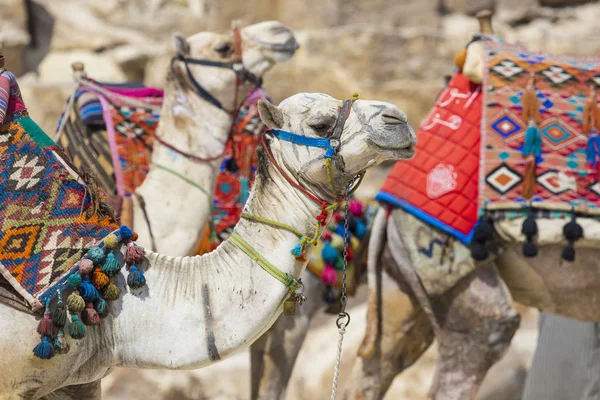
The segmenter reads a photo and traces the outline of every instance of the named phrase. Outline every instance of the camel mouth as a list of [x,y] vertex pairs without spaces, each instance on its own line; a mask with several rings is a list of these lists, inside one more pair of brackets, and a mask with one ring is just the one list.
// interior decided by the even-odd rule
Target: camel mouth
[[249,39],[253,42],[259,45],[272,52],[292,57],[300,47],[300,46],[296,39],[293,36],[283,43],[274,43],[268,42],[253,38]]
[[387,159],[410,159],[414,157],[415,153],[415,144],[410,142],[405,145],[395,146],[391,146],[381,145],[371,141],[369,142],[374,146],[378,153],[380,155]]

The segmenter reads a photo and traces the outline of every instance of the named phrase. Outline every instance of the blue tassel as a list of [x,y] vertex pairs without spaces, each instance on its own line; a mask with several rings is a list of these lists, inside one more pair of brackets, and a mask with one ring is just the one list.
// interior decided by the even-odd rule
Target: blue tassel
[[51,359],[55,355],[55,351],[54,347],[48,337],[44,336],[41,341],[33,350],[34,355],[39,358],[46,360]]
[[132,238],[133,236],[133,232],[126,226],[121,226],[119,230],[120,236],[121,236],[121,240],[128,240]]
[[133,265],[130,269],[127,279],[127,283],[130,288],[134,289],[139,288],[145,285],[146,283],[145,277],[144,277],[143,273],[139,270],[137,266]]
[[365,235],[367,230],[365,224],[361,221],[357,219],[356,221],[356,225],[354,233],[355,235],[358,239],[362,239]]
[[113,253],[112,252],[107,255],[107,256],[103,266],[102,266],[101,270],[109,276],[113,276],[117,274],[120,269],[120,266],[117,259],[115,257]]
[[96,288],[91,283],[88,277],[85,277],[79,289],[81,297],[87,302],[94,302],[98,297],[98,292]]
[[88,251],[85,257],[86,258],[90,260],[95,264],[102,264],[105,258],[104,250],[98,247],[94,247]]
[[595,129],[594,131],[589,131],[589,135],[587,143],[587,147],[586,151],[587,155],[586,160],[595,168],[596,168],[600,159],[600,137]]
[[302,250],[302,246],[299,244],[298,244],[291,250],[291,254],[298,258],[303,256],[302,255],[303,251]]
[[105,300],[99,297],[94,304],[94,307],[98,314],[101,318],[105,318],[108,314],[108,309],[107,304]]
[[541,154],[541,150],[542,142],[541,135],[538,128],[534,122],[530,122],[525,135],[525,143],[522,152],[523,156],[533,155],[538,158]]
[[331,245],[329,242],[326,242],[323,247],[321,252],[321,256],[323,260],[326,264],[335,265],[337,260],[341,257],[338,251],[333,247]]

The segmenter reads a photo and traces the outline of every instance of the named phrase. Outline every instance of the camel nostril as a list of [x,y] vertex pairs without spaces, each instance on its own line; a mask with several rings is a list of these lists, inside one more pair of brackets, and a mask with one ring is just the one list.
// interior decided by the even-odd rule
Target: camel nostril
[[382,118],[384,123],[387,124],[404,124],[408,122],[408,121],[405,115],[399,114],[401,115],[395,114],[397,115],[386,114],[382,114]]

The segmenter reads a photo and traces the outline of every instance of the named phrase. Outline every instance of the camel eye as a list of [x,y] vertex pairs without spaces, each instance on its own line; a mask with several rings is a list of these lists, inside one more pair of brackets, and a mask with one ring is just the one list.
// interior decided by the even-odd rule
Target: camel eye
[[219,42],[214,48],[214,50],[218,53],[223,56],[225,56],[229,55],[232,51],[232,44],[228,42]]
[[330,125],[324,124],[317,124],[309,126],[315,131],[318,132],[324,132],[328,130],[329,126]]

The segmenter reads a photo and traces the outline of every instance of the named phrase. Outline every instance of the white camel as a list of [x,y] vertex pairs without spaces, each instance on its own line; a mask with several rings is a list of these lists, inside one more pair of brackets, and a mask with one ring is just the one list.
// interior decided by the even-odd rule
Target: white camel
[[[585,233],[584,238],[575,242],[576,258],[574,262],[563,261],[561,254],[566,243],[562,228],[569,222],[568,218],[537,218],[538,233],[536,241],[540,253],[535,257],[526,259],[521,252],[525,239],[521,231],[524,218],[495,221],[494,255],[479,263],[471,259],[469,248],[453,238],[448,239],[445,255],[452,261],[439,268],[457,267],[464,262],[473,268],[458,281],[447,280],[447,290],[442,294],[429,294],[416,272],[421,263],[425,264],[431,260],[419,252],[418,234],[444,241],[448,236],[405,211],[394,208],[388,218],[385,210],[380,210],[376,216],[369,245],[368,275],[369,285],[369,310],[366,335],[354,366],[352,383],[346,394],[347,399],[379,399],[383,397],[395,376],[414,363],[436,338],[440,347],[436,371],[429,398],[439,400],[453,400],[474,399],[489,368],[502,357],[519,325],[520,319],[512,304],[513,299],[525,305],[537,308],[542,312],[553,313],[584,321],[600,321],[600,299],[596,294],[600,286],[599,261],[597,255],[600,244],[600,223],[597,219],[578,217],[577,221]],[[473,82],[482,83],[484,62],[483,43],[475,41],[468,46],[463,71]],[[489,27],[489,14],[484,14],[482,27]],[[445,257],[435,252],[433,260]],[[450,275],[450,269],[443,273]]]
[[[192,255],[203,233],[212,210],[208,194],[212,194],[222,158],[203,162],[185,156],[155,140],[150,170],[144,182],[135,192],[145,202],[145,212],[140,205],[139,197],[133,196],[133,225],[140,238],[140,245],[151,249],[149,226],[152,232],[157,251],[172,255]],[[251,82],[236,83],[236,74],[232,69],[192,64],[188,64],[193,80],[221,104],[222,108],[215,105],[206,98],[198,94],[196,87],[188,75],[183,61],[178,60],[173,63],[174,71],[168,75],[157,135],[162,141],[175,148],[201,158],[210,158],[223,153],[233,121],[233,113],[251,86]],[[243,68],[259,79],[275,64],[293,57],[298,45],[292,32],[277,21],[269,21],[247,26],[240,30]],[[235,37],[230,33],[201,32],[186,39],[178,37],[176,45],[180,55],[192,59],[221,62],[229,62],[235,59]]]
[[[7,399],[36,399],[46,396],[50,399],[98,399],[100,391],[100,380],[115,367],[189,369],[210,365],[248,346],[267,330],[281,313],[283,301],[289,296],[289,289],[263,269],[252,257],[230,238],[209,254],[193,257],[173,257],[146,251],[148,263],[144,266],[147,285],[141,292],[134,293],[126,286],[124,276],[119,274],[116,281],[124,295],[110,305],[110,315],[78,342],[69,339],[71,351],[50,360],[39,360],[30,351],[39,341],[34,317],[0,304],[0,320],[5,321],[0,336],[0,394]],[[268,146],[281,171],[268,161],[264,151],[260,151],[260,168],[245,211],[251,214],[291,225],[306,235],[313,235],[315,228],[315,218],[320,212],[320,206],[284,178],[282,171],[305,189],[328,202],[334,201],[323,159],[324,149],[287,142],[284,138],[268,137]],[[339,191],[354,176],[386,160],[412,157],[416,140],[404,114],[395,106],[383,102],[359,100],[353,104],[341,134],[339,147],[333,169],[334,187]],[[312,138],[322,138],[330,135],[340,112],[341,102],[323,94],[298,94],[285,100],[277,107],[263,101],[259,102],[259,113],[267,126]],[[242,218],[233,233],[282,272],[298,279],[307,261],[297,261],[289,252],[298,244],[298,237],[287,231]]]

